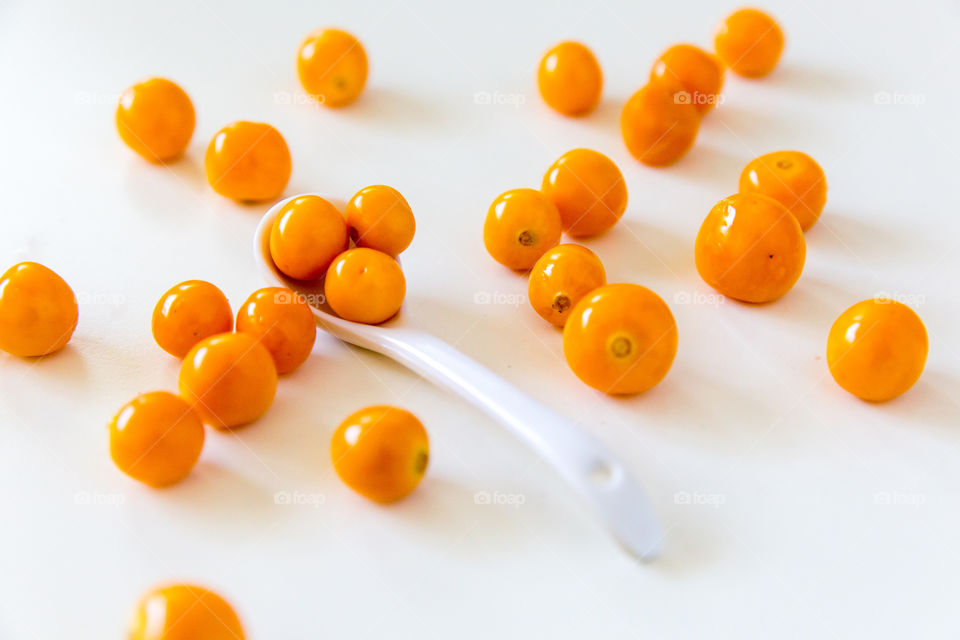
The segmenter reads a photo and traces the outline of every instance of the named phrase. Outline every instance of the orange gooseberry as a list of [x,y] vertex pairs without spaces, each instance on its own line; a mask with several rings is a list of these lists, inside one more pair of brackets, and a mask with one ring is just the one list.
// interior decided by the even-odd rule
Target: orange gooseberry
[[183,583],[153,589],[143,596],[134,610],[127,638],[133,640],[244,640],[245,636],[241,622],[230,604],[217,594],[202,587]]
[[647,390],[660,382],[670,369],[677,349],[677,330],[674,318],[669,308],[659,295],[642,286],[633,284],[611,284],[600,287],[580,300],[571,311],[563,331],[563,351],[571,370],[587,385],[610,394],[634,394]]
[[152,78],[128,87],[121,95],[116,112],[116,124],[121,139],[134,151],[151,162],[165,162],[177,159],[183,154],[192,136],[195,125],[195,112],[191,99],[178,84],[163,78]]
[[299,78],[304,90],[327,106],[338,107],[351,103],[359,96],[365,85],[368,73],[368,60],[362,44],[352,35],[339,29],[329,28],[315,31],[307,36],[299,48],[297,64]]
[[912,387],[922,374],[928,352],[928,339],[924,324],[920,318],[909,306],[890,299],[876,298],[862,301],[850,307],[839,316],[831,328],[827,343],[827,362],[832,376],[841,387],[852,394],[867,401],[880,402],[897,397]]
[[226,126],[215,134],[206,150],[205,167],[208,182],[217,193],[240,202],[255,202],[269,200],[279,197],[286,185],[291,173],[291,159],[289,150],[283,136],[270,124],[245,121],[237,121]]
[[413,239],[415,231],[415,219],[410,206],[400,192],[391,187],[383,185],[373,185],[361,189],[348,202],[345,215],[350,234],[357,246],[375,249],[396,257],[409,246]]
[[270,352],[255,338],[245,333],[223,333],[206,338],[194,346],[184,359],[179,374],[180,395],[191,404],[206,424],[219,428],[235,427],[257,420],[270,406],[274,398],[277,382],[277,372]]
[[486,249],[495,260],[506,267],[517,270],[528,270],[543,253],[557,244],[562,234],[560,214],[554,204],[539,191],[527,188],[509,190],[499,195],[489,207],[484,225],[483,236]]
[[534,310],[544,319],[556,326],[561,327],[566,323],[570,311],[583,297],[606,283],[605,270],[599,258],[588,248],[573,244],[561,244],[548,251],[536,263],[530,273],[528,288],[528,298]]
[[346,222],[339,210],[326,199],[314,195],[305,195],[296,198],[284,205],[278,213],[272,225],[269,244],[271,256],[278,269],[292,278],[303,280],[313,280],[323,275],[333,259],[348,247],[349,239]]
[[592,236],[603,232],[615,225],[625,211],[628,197],[624,178],[616,164],[608,157],[594,150],[580,148],[569,151],[556,160],[547,171],[542,182],[541,192],[557,207],[560,214],[563,228],[570,235],[576,237]]
[[43,356],[57,351],[66,345],[75,330],[78,318],[78,306],[72,290],[60,276],[45,266],[32,262],[22,262],[11,267],[0,276],[0,349],[20,357]]
[[596,107],[600,99],[603,83],[603,74],[597,59],[588,47],[578,42],[566,41],[556,45],[546,52],[541,60],[538,70],[538,85],[541,96],[548,105],[562,114],[570,116],[579,116],[590,112]]
[[739,189],[741,193],[756,192],[771,197],[785,206],[797,220],[804,231],[810,228],[819,218],[825,205],[827,196],[827,182],[823,171],[817,162],[807,154],[797,151],[779,151],[760,156],[746,165],[740,176]]
[[715,37],[715,46],[717,54],[724,64],[739,75],[747,77],[758,77],[766,75],[774,69],[782,53],[784,45],[784,34],[774,18],[760,10],[749,8],[745,8],[732,13],[718,26]]
[[188,475],[198,461],[204,442],[204,429],[201,420],[191,406],[175,394],[163,391],[157,391],[139,395],[121,408],[109,424],[110,447],[111,457],[118,468],[131,477],[152,487],[163,487],[177,483]]
[[651,82],[634,93],[623,108],[620,121],[622,137],[629,152],[638,160],[650,166],[663,166],[675,162],[689,150],[696,139],[700,122],[700,114],[695,106],[685,99],[686,89],[675,90],[675,86],[668,82]]
[[669,87],[678,87],[683,91],[674,93],[675,101],[691,103],[701,114],[706,113],[718,103],[723,82],[724,69],[715,56],[694,45],[688,44],[678,44],[670,47],[657,58],[651,70],[650,81],[663,83]]
[[163,350],[178,358],[183,358],[196,343],[209,336],[230,331],[233,326],[233,316],[228,300],[221,290],[211,283],[201,280],[188,280],[172,287],[162,295],[155,306],[152,317],[152,331],[154,339]]
[[344,420],[335,431],[331,444],[331,456],[336,473],[347,486],[371,500],[382,503],[390,503],[404,498],[416,488],[424,476],[429,461],[429,443],[427,434],[422,424],[411,412],[395,407],[380,405],[359,410]]
[[394,258],[382,252],[367,248],[354,248],[339,255],[327,270],[324,285],[326,301],[337,315],[346,320],[368,324],[378,324],[391,318],[400,310],[405,294],[405,278],[399,265]]
[[796,220],[782,204],[764,195],[755,193],[739,193],[720,200],[707,215],[699,230],[695,244],[695,259],[697,270],[705,282],[725,295],[742,301],[756,303],[773,301],[787,293],[800,277],[805,263],[805,242],[802,230]]
[[236,331],[251,335],[265,346],[273,358],[278,374],[289,373],[301,365],[310,354],[316,337],[316,325],[312,311],[304,298],[291,290],[281,287],[266,287],[253,292],[241,307],[237,316]]

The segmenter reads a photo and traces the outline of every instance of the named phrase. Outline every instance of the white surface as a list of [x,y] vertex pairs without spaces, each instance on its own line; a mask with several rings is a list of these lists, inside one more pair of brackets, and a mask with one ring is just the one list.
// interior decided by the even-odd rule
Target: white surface
[[[680,40],[708,45],[714,24],[734,6],[723,2],[444,3],[397,2],[241,6],[200,0],[153,5],[7,2],[0,6],[0,174],[3,178],[2,262],[37,259],[62,274],[81,298],[80,325],[67,351],[36,363],[0,358],[0,482],[6,517],[0,529],[0,638],[118,638],[137,595],[156,582],[182,578],[211,585],[234,602],[252,638],[724,637],[956,637],[955,588],[960,561],[957,393],[960,371],[956,178],[958,171],[957,4],[948,2],[766,2],[787,30],[788,48],[778,72],[758,83],[728,77],[724,104],[705,120],[697,146],[677,167],[647,170],[628,158],[617,131],[619,108],[662,48]],[[553,474],[484,416],[383,358],[320,337],[313,359],[282,383],[270,414],[235,436],[212,433],[194,476],[173,490],[153,492],[122,476],[109,462],[104,424],[136,392],[175,386],[177,364],[151,342],[148,319],[159,293],[182,279],[203,277],[221,286],[236,306],[261,283],[248,247],[262,207],[240,207],[213,194],[202,177],[202,150],[218,127],[239,118],[269,120],[286,136],[295,160],[288,194],[311,190],[349,194],[371,182],[393,184],[407,196],[418,218],[418,236],[404,257],[410,320],[442,337],[595,434],[627,458],[656,501],[670,535],[663,560],[647,568],[630,561],[580,509]],[[486,256],[479,231],[489,201],[506,188],[538,185],[544,170],[560,153],[577,146],[597,147],[622,165],[632,197],[625,218],[610,234],[589,243],[604,259],[611,279],[640,282],[663,294],[677,317],[681,341],[675,366],[661,385],[642,396],[616,401],[578,383],[562,361],[559,334],[521,303],[477,304],[522,298],[526,283]],[[693,269],[692,238],[711,204],[733,191],[742,165],[760,152],[801,147],[823,163],[830,185],[828,208],[808,237],[808,265],[797,287],[779,303],[761,308],[717,301]],[[861,403],[835,386],[822,359],[829,325],[846,306],[882,291],[914,301],[931,335],[930,359],[921,382],[904,397],[880,407]],[[329,467],[327,444],[336,424],[354,409],[378,402],[399,403],[421,416],[432,437],[429,478],[409,501],[384,510],[344,489]],[[184,85],[198,108],[197,130],[187,158],[167,169],[148,165],[123,146],[113,128],[113,101],[122,88],[149,74],[169,76]],[[362,38],[373,64],[368,91],[359,103],[340,112],[300,103],[293,60],[304,33],[327,24],[344,26]],[[567,120],[548,111],[537,98],[532,74],[544,48],[569,36],[593,45],[607,75],[603,104],[589,119]],[[318,506],[274,504],[277,491],[297,492]],[[475,103],[475,93],[484,92],[522,105]],[[479,491],[522,505],[475,504]]]

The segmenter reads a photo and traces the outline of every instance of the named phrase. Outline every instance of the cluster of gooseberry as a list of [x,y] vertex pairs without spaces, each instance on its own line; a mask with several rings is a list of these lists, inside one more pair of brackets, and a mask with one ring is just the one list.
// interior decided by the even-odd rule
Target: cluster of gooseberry
[[[204,442],[204,423],[218,429],[231,429],[252,422],[264,414],[273,402],[279,375],[291,373],[309,357],[317,334],[313,313],[303,297],[284,287],[267,287],[251,293],[234,318],[227,298],[215,285],[198,279],[177,284],[162,295],[153,311],[152,332],[159,347],[182,360],[179,376],[179,395],[162,391],[141,394],[123,406],[110,423],[110,448],[114,462],[124,473],[152,487],[164,487],[184,479],[196,464]],[[342,423],[333,436],[330,449],[335,469],[348,486],[380,503],[398,499],[412,491],[425,471],[428,453],[427,437],[421,423],[411,413],[394,407],[374,406],[354,413]]]
[[[773,70],[782,52],[784,37],[776,21],[764,12],[754,9],[741,9],[728,16],[718,27],[715,37],[716,55],[692,44],[678,44],[670,47],[657,58],[650,71],[648,83],[632,95],[623,107],[620,123],[622,138],[631,155],[648,166],[662,166],[674,162],[687,152],[696,139],[701,118],[718,103],[726,66],[741,76],[760,77]],[[602,90],[603,76],[599,63],[590,49],[581,43],[567,41],[554,46],[542,57],[538,71],[538,88],[545,102],[556,111],[569,116],[582,116],[593,110],[599,102]]]
[[529,271],[528,294],[531,306],[542,318],[563,330],[563,350],[571,370],[587,385],[611,394],[636,394],[657,384],[668,373],[677,349],[676,324],[667,304],[654,292],[637,284],[606,284],[606,274],[601,260],[589,249],[579,244],[559,244],[563,231],[575,238],[594,236],[613,227],[625,211],[628,197],[623,175],[613,161],[597,151],[576,148],[560,157],[546,172],[540,190],[525,188],[510,190],[495,198],[488,211],[484,226],[484,244],[494,260],[516,271]]
[[379,324],[393,317],[401,307],[405,294],[405,278],[396,257],[409,246],[415,234],[415,219],[408,201],[395,189],[384,185],[372,185],[359,190],[348,202],[343,215],[331,202],[317,195],[303,195],[290,200],[278,212],[270,231],[269,245],[270,255],[277,269],[292,279],[310,282],[323,280],[325,301],[336,314],[349,321],[371,324]]
[[[778,299],[791,289],[802,274],[806,253],[804,232],[816,222],[825,206],[827,186],[823,171],[813,158],[799,151],[778,151],[755,158],[742,170],[738,193],[718,202],[701,225],[695,244],[696,267],[703,280],[722,293],[743,302],[762,303]],[[783,33],[775,19],[760,10],[747,8],[733,12],[717,28],[714,41],[716,55],[690,44],[673,45],[655,60],[647,83],[628,100],[621,114],[621,133],[630,154],[647,165],[660,166],[675,162],[694,144],[701,118],[718,103],[726,68],[743,77],[757,78],[773,71],[785,45]],[[504,199],[511,191],[497,200],[488,215],[488,225],[500,229],[492,244],[485,230],[488,250],[500,262],[515,269],[530,269],[532,256],[542,256],[532,269],[529,290],[530,303],[544,319],[564,327],[564,351],[569,364],[581,378],[596,387],[616,393],[617,386],[595,384],[584,372],[590,368],[609,369],[610,356],[624,343],[609,339],[588,357],[577,358],[576,344],[582,331],[567,318],[578,318],[576,300],[596,298],[588,292],[606,282],[600,259],[583,247],[568,244],[552,249],[560,237],[551,213],[529,193],[523,199],[514,194],[512,208]],[[846,390],[866,400],[885,400],[901,394],[916,382],[924,367],[928,346],[923,322],[907,306],[889,299],[864,300],[841,314],[828,337],[828,365],[835,380]],[[562,42],[545,53],[538,70],[538,86],[545,103],[566,116],[583,116],[599,104],[604,74],[589,47],[577,42]],[[577,237],[579,217],[562,216],[563,229]],[[600,205],[583,217],[589,227],[597,212],[610,213]],[[606,191],[586,190],[594,200]],[[606,229],[618,219],[605,214]],[[596,323],[592,311],[584,324]]]
[[[214,134],[207,147],[204,158],[206,178],[215,192],[239,202],[260,202],[278,198],[288,183],[292,168],[291,154],[284,138],[271,124],[240,120],[227,125]],[[139,155],[154,163],[166,163],[177,160],[184,154],[194,132],[195,112],[191,99],[179,85],[169,79],[154,77],[130,86],[121,95],[116,112],[116,125],[122,140]],[[330,107],[346,106],[357,98],[365,86],[368,70],[368,62],[363,46],[355,37],[341,30],[329,28],[310,33],[299,47],[297,58],[298,77],[305,91],[318,102]]]
[[[251,294],[234,317],[226,296],[215,285],[198,279],[177,284],[162,295],[153,310],[152,333],[159,347],[183,360],[179,375],[179,395],[162,390],[141,394],[120,408],[109,424],[110,454],[118,468],[131,477],[157,489],[177,483],[189,474],[199,457],[205,440],[204,423],[223,430],[240,426],[260,418],[273,402],[279,374],[294,372],[310,355],[317,331],[312,312],[306,301],[290,290],[280,287],[263,288]],[[428,435],[414,414],[395,407],[373,406],[356,412],[342,422],[331,440],[331,454],[336,472],[347,485],[373,501],[388,502],[402,498],[415,488],[425,472],[429,453]],[[53,271],[38,263],[26,262],[12,266],[0,278],[0,349],[19,357],[37,357],[51,354],[66,346],[78,322],[78,306],[71,287]]]

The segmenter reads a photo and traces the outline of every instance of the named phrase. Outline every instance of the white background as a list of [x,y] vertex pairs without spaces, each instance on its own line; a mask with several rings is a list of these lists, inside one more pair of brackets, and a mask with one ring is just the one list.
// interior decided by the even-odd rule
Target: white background
[[[713,27],[735,5],[724,2],[357,2],[249,3],[186,0],[160,3],[8,2],[0,3],[0,162],[3,268],[26,258],[46,263],[70,283],[81,301],[79,326],[68,349],[39,363],[0,357],[0,638],[121,638],[136,597],[158,581],[187,580],[213,586],[235,604],[251,638],[728,637],[955,638],[960,542],[958,267],[958,5],[954,2],[766,2],[787,33],[788,47],[776,73],[756,82],[728,76],[722,105],[705,119],[696,146],[678,165],[656,171],[632,161],[618,136],[619,110],[661,49],[680,41],[710,46]],[[436,333],[619,450],[648,488],[668,531],[667,552],[652,566],[636,565],[589,519],[553,473],[483,415],[385,359],[320,336],[312,359],[282,383],[268,416],[233,435],[211,432],[198,467],[187,481],[167,491],[152,491],[123,476],[109,461],[105,423],[138,391],[174,389],[178,364],[152,342],[149,325],[153,303],[166,288],[184,279],[205,278],[222,287],[236,308],[261,283],[251,256],[251,235],[264,206],[239,206],[212,193],[202,174],[202,152],[216,129],[237,118],[269,121],[287,137],[295,169],[285,195],[316,190],[347,196],[369,183],[389,183],[404,192],[418,217],[417,237],[403,259],[409,287],[403,320]],[[508,188],[535,186],[558,155],[581,145],[609,153],[625,173],[631,200],[621,224],[588,244],[603,258],[611,281],[639,282],[659,292],[674,310],[680,332],[678,358],[663,384],[635,398],[611,399],[580,384],[563,362],[559,332],[542,322],[524,302],[525,279],[496,265],[483,250],[480,227],[491,199]],[[692,241],[713,202],[733,192],[742,166],[755,155],[784,148],[800,148],[819,160],[829,179],[829,200],[821,221],[809,232],[806,270],[794,290],[772,306],[746,306],[714,296],[694,270]],[[903,298],[920,312],[930,334],[930,356],[921,382],[905,396],[880,406],[862,403],[834,385],[823,358],[828,327],[845,307],[881,292]],[[329,437],[346,414],[374,403],[396,403],[420,415],[432,438],[431,468],[418,492],[401,504],[381,509],[342,487],[328,460]],[[173,78],[192,95],[199,119],[187,157],[168,168],[149,165],[123,146],[112,124],[116,96],[128,85],[151,74]],[[359,102],[339,112],[304,103],[296,80],[294,52],[308,30],[338,25],[359,35],[372,61],[368,89]],[[585,119],[566,119],[545,108],[535,91],[536,62],[550,44],[572,36],[593,46],[606,74],[602,105]],[[524,501],[521,506],[475,505],[479,490]],[[319,505],[274,505],[277,491],[299,492]]]

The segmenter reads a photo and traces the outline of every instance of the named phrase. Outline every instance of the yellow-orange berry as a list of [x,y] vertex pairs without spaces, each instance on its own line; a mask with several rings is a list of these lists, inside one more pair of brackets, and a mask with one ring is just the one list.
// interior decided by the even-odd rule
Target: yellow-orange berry
[[177,584],[151,590],[142,597],[134,610],[127,640],[244,640],[245,636],[241,622],[228,602],[212,591],[195,585]]
[[745,8],[732,13],[718,26],[715,37],[715,47],[719,57],[733,72],[746,77],[759,77],[770,73],[776,65],[782,53],[784,45],[784,35],[776,21],[769,15],[757,9]]
[[663,166],[675,162],[691,148],[696,138],[700,122],[700,116],[695,106],[685,99],[686,91],[663,82],[652,82],[637,91],[626,103],[621,114],[621,131],[624,142],[631,154],[638,160],[650,166]]
[[625,211],[628,197],[624,178],[616,164],[604,154],[588,149],[574,149],[564,154],[549,167],[542,181],[541,191],[557,208],[560,214],[563,228],[570,236],[583,237],[600,234],[616,224]]
[[599,102],[603,84],[603,75],[600,66],[591,50],[579,42],[566,41],[556,45],[546,52],[541,61],[538,70],[538,86],[541,96],[548,105],[564,115],[575,116],[583,115],[593,110]]
[[313,280],[322,276],[334,258],[347,249],[349,242],[347,227],[344,217],[334,205],[319,196],[305,195],[296,198],[284,205],[278,213],[272,225],[269,243],[271,256],[278,269],[289,277],[302,280]]
[[372,249],[356,248],[343,253],[329,266],[324,283],[326,301],[337,315],[346,320],[368,324],[379,324],[393,317],[399,310],[405,296],[405,279],[399,264],[389,255]]
[[695,250],[696,267],[704,281],[725,295],[747,302],[757,303],[773,301],[787,293],[799,279],[805,263],[805,242],[802,230],[796,220],[783,205],[769,197],[755,193],[740,193],[721,200],[708,214],[701,226],[696,239]]
[[506,267],[517,270],[528,270],[543,253],[558,243],[562,234],[560,215],[555,205],[542,193],[533,189],[522,188],[505,191],[495,199],[488,210],[484,225],[483,236],[486,249],[495,260]]
[[192,136],[195,125],[195,112],[191,99],[178,84],[163,78],[152,78],[133,85],[125,90],[120,98],[116,113],[116,124],[121,139],[134,151],[151,162],[165,162],[177,159],[183,154]]
[[211,283],[200,280],[190,280],[175,285],[162,295],[155,306],[152,317],[152,333],[157,344],[165,351],[178,358],[183,358],[195,344],[209,336],[230,331],[233,327],[233,316],[228,300],[221,290]]
[[304,90],[327,106],[338,107],[351,103],[358,97],[364,88],[368,73],[368,60],[362,44],[352,35],[339,29],[329,28],[316,31],[307,36],[299,48],[297,64],[299,78]]
[[206,424],[219,428],[236,427],[253,421],[260,417],[272,404],[276,390],[277,374],[273,359],[268,350],[253,337],[245,333],[225,333],[209,337],[195,345],[183,360],[179,375],[180,394],[197,412]]
[[810,228],[819,218],[825,205],[827,196],[827,182],[823,171],[816,161],[807,154],[797,151],[779,151],[762,155],[748,163],[741,173],[739,187],[741,193],[755,192],[771,197],[785,206],[797,220],[804,231]]
[[205,156],[205,168],[208,182],[217,193],[240,202],[259,202],[279,197],[286,185],[291,173],[291,159],[289,150],[283,136],[269,124],[245,121],[238,121],[226,126],[215,134],[207,148]]
[[331,444],[331,455],[334,467],[341,480],[353,490],[374,501],[382,503],[394,502],[407,496],[416,488],[424,476],[429,461],[429,443],[427,434],[422,424],[412,413],[399,408],[381,405],[369,407],[356,412],[343,421],[334,433]]
[[201,420],[191,406],[178,396],[163,390],[139,395],[120,409],[109,424],[111,457],[118,468],[131,477],[152,487],[163,487],[177,483],[188,475],[198,461],[204,442],[204,429]]
[[632,394],[644,391],[659,383],[670,369],[677,349],[677,328],[672,313],[660,296],[645,287],[632,284],[611,284],[599,288],[586,296],[573,308],[564,326],[563,351],[571,370],[584,382],[594,388],[610,394]]
[[715,56],[694,45],[686,44],[678,44],[672,46],[662,53],[655,62],[651,70],[650,82],[663,82],[668,86],[681,88],[682,93],[675,92],[674,96],[677,101],[691,104],[702,114],[710,110],[718,103],[723,82],[724,68]]
[[606,283],[605,270],[599,258],[588,248],[573,244],[561,244],[548,251],[536,263],[530,273],[528,287],[528,297],[532,307],[541,317],[558,327],[563,327],[573,306],[577,304],[583,297]]
[[395,257],[407,248],[413,239],[415,231],[415,220],[411,207],[403,196],[394,188],[383,185],[374,185],[363,188],[354,195],[347,204],[345,215],[350,234],[357,246],[379,250]]
[[283,374],[291,372],[301,365],[310,355],[316,336],[316,326],[313,313],[304,298],[289,289],[278,287],[267,287],[253,292],[240,308],[237,315],[236,326],[237,331],[251,335],[267,348],[273,358],[278,374]]
[[76,299],[70,287],[59,275],[39,263],[23,262],[13,266],[0,276],[0,349],[17,356],[28,357],[48,355],[63,348],[70,339],[77,325],[78,309]]
[[928,352],[928,338],[924,324],[917,314],[905,304],[889,299],[875,298],[862,301],[850,307],[837,318],[830,331],[827,344],[827,359],[830,372],[838,384],[847,391],[862,399],[875,402],[890,400],[904,393],[915,384],[923,372]]

